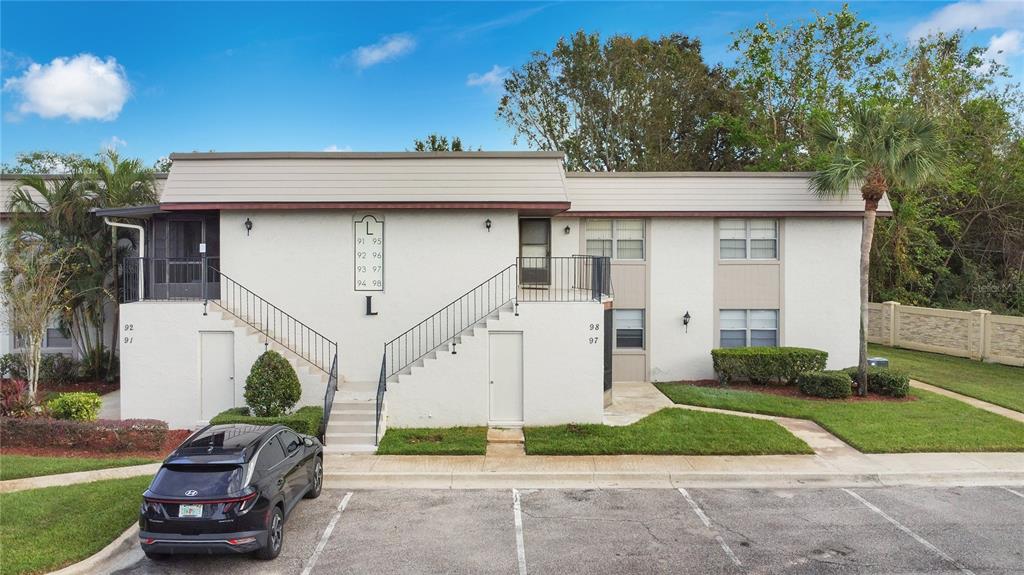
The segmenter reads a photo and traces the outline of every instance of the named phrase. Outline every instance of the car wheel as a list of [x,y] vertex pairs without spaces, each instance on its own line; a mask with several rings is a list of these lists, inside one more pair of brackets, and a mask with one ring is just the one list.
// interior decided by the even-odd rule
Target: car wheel
[[305,498],[310,499],[314,499],[320,496],[323,484],[323,462],[321,457],[315,458],[313,483],[311,487],[305,495]]
[[152,552],[144,549],[144,553],[147,558],[154,561],[162,561],[168,559],[169,555],[164,553],[160,553]]
[[275,559],[279,554],[283,545],[284,531],[284,519],[282,511],[279,507],[275,507],[268,523],[268,533],[267,544],[256,552],[256,556],[260,559],[265,560]]

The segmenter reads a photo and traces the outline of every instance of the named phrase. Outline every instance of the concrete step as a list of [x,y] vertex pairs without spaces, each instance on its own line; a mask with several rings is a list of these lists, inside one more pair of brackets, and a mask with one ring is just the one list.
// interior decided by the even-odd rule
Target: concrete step
[[332,423],[335,421],[356,422],[366,421],[371,422],[375,422],[376,416],[375,410],[371,411],[339,409],[332,408],[330,418]]
[[346,432],[332,433],[329,429],[325,435],[328,443],[358,443],[373,442],[375,438],[375,434],[371,431],[365,432]]
[[371,441],[369,444],[337,443],[334,444],[330,443],[324,446],[324,453],[329,454],[366,453],[372,453],[376,452],[376,448]]
[[326,430],[328,434],[339,433],[368,433],[372,435],[374,431],[375,424],[374,420],[359,422],[342,422],[332,419]]

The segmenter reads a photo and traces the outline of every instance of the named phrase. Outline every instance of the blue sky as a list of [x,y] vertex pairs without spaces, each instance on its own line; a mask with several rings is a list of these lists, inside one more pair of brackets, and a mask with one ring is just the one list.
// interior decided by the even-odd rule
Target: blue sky
[[[489,150],[512,149],[512,132],[494,116],[500,92],[496,83],[505,69],[523,64],[534,50],[550,50],[559,37],[580,29],[608,34],[656,35],[678,32],[701,38],[708,62],[730,62],[730,33],[768,16],[779,22],[841,7],[840,3],[805,2],[611,3],[311,3],[20,3],[0,2],[0,47],[3,53],[0,134],[0,160],[10,163],[18,152],[41,149],[92,154],[109,145],[149,163],[173,151],[306,150],[401,150],[411,148],[413,138],[435,131],[462,136],[463,142]],[[930,28],[977,27],[969,38],[983,47],[994,43],[1018,79],[1024,66],[1024,3],[979,2],[854,2],[854,9],[896,39]]]

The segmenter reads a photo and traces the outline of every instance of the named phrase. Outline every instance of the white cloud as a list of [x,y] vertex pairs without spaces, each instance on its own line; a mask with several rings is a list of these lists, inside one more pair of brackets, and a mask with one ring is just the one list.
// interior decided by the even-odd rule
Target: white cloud
[[983,56],[986,61],[993,60],[999,64],[1005,64],[1008,57],[1014,55],[1024,52],[1024,34],[1019,30],[1008,30],[1000,35],[991,37],[989,45]]
[[933,32],[950,32],[956,30],[987,29],[996,28],[1024,28],[1024,2],[992,0],[982,0],[980,1],[964,1],[948,5],[936,11],[926,20],[912,27],[908,34],[911,40],[916,40]]
[[411,34],[394,34],[383,37],[376,43],[356,48],[353,52],[352,56],[358,68],[363,69],[396,59],[413,51],[416,46],[416,39]]
[[488,72],[482,74],[474,73],[470,73],[467,77],[466,86],[478,86],[493,89],[499,88],[506,77],[507,77],[509,68],[495,64]]
[[113,136],[101,142],[101,150],[107,150],[114,151],[121,147],[127,146],[127,142],[123,139],[117,136]]
[[329,152],[349,152],[353,149],[349,146],[345,146],[340,148],[335,144],[325,147],[322,151]]
[[91,54],[86,53],[69,58],[56,58],[49,64],[31,64],[21,76],[10,78],[4,83],[4,90],[10,90],[20,95],[21,100],[16,109],[21,114],[36,114],[44,118],[53,118],[65,116],[73,121],[91,119],[108,121],[116,119],[130,94],[130,86],[123,68],[111,57],[104,61]]

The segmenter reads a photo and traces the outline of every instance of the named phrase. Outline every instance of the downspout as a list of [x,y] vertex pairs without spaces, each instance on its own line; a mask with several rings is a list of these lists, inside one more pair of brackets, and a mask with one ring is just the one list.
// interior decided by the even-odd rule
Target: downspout
[[114,222],[105,216],[103,219],[106,224],[112,227],[120,227],[134,229],[138,230],[139,234],[139,256],[140,260],[138,277],[139,301],[144,300],[144,271],[145,267],[144,263],[145,253],[145,236],[144,227],[140,225]]

